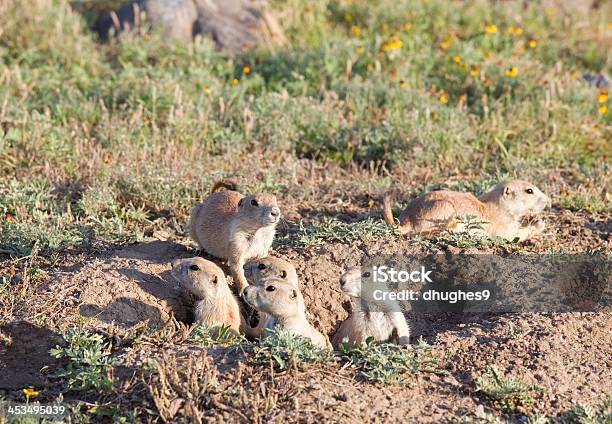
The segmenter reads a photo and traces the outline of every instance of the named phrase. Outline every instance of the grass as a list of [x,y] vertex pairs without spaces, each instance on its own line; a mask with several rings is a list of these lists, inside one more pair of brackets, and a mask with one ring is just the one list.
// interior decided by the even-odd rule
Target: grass
[[[317,0],[306,6],[294,0],[285,6],[303,12],[283,15],[282,23],[289,44],[269,50],[254,50],[227,57],[206,40],[190,45],[167,44],[157,33],[146,37],[137,32],[119,41],[100,46],[86,30],[83,16],[69,9],[66,0],[29,0],[19,8],[11,4],[1,18],[4,31],[0,46],[3,82],[0,86],[0,172],[0,251],[15,257],[26,256],[36,244],[44,256],[77,248],[89,248],[94,242],[126,243],[141,240],[158,228],[180,234],[190,206],[204,194],[217,177],[240,174],[247,180],[259,179],[260,167],[273,190],[294,187],[294,195],[321,205],[322,187],[300,187],[300,183],[288,184],[306,160],[338,171],[373,165],[393,171],[426,166],[441,175],[454,168],[491,180],[493,176],[561,169],[603,181],[608,180],[612,115],[599,113],[599,91],[581,78],[583,74],[595,75],[609,66],[610,49],[602,39],[610,12],[608,7],[584,17],[564,15],[532,4],[522,11],[519,1],[494,6],[485,1],[449,4],[445,1],[357,2]],[[317,234],[331,230],[331,237],[343,237],[341,224],[325,222],[302,231],[303,243],[318,243]],[[595,212],[606,202],[605,189],[584,204]],[[380,234],[372,222],[364,234]],[[497,32],[484,31],[486,24],[496,25]],[[507,68],[516,68],[516,75],[507,75]],[[340,192],[351,189],[346,185],[337,187]]]
[[476,386],[476,391],[480,392],[487,396],[497,406],[503,410],[512,412],[515,411],[527,412],[531,410],[535,403],[534,394],[543,391],[541,387],[535,384],[526,383],[521,378],[507,377],[502,376],[495,367],[489,367],[488,370],[490,377],[482,376],[478,377],[475,382]]
[[389,234],[393,233],[393,229],[388,226],[384,221],[367,218],[361,221],[351,223],[332,218],[325,218],[319,222],[314,221],[307,224],[300,222],[295,233],[288,235],[285,240],[281,240],[280,243],[286,242],[286,243],[302,247],[311,247],[331,242],[352,243],[375,240]]

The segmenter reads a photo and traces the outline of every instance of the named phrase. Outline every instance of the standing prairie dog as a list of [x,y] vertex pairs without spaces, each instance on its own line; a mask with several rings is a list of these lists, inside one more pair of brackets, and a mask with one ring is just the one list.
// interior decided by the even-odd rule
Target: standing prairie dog
[[[305,307],[302,294],[299,289],[298,277],[294,266],[289,262],[283,259],[269,256],[267,257],[253,260],[244,265],[244,270],[245,276],[250,284],[261,286],[265,286],[267,282],[274,281],[285,281],[298,291],[298,306],[301,311],[305,311]],[[250,330],[250,334],[254,337],[259,337],[269,325],[269,321],[273,319],[270,315],[260,311],[258,325]]]
[[[352,310],[350,316],[342,323],[332,339],[332,344],[336,350],[346,337],[350,346],[363,342],[369,337],[373,337],[375,341],[388,341],[396,338],[397,343],[401,345],[409,344],[410,331],[405,318],[398,305],[387,305],[380,303],[372,304],[362,299],[361,281],[362,275],[360,267],[351,267],[340,278],[340,290],[352,298]],[[393,308],[385,308],[385,306],[393,306]]]
[[245,196],[236,191],[215,191],[220,184],[216,184],[213,188],[213,192],[204,201],[193,208],[189,224],[189,231],[191,236],[203,250],[219,258],[227,260],[237,284],[240,292],[249,284],[244,276],[243,265],[247,260],[267,256],[275,234],[276,226],[280,219],[281,215],[275,195],[264,193]]
[[289,283],[281,280],[272,280],[263,285],[250,285],[245,288],[242,295],[245,302],[254,308],[266,314],[271,318],[266,321],[266,325],[261,334],[264,338],[270,335],[270,330],[274,329],[287,331],[310,339],[314,344],[331,349],[331,346],[327,338],[313,327],[308,321],[303,306],[303,300],[301,295],[298,290]]
[[[512,180],[499,183],[488,192],[478,197],[470,193],[443,190],[428,193],[413,200],[400,215],[400,220],[399,230],[403,233],[424,233],[443,230],[458,232],[463,231],[465,227],[460,220],[469,216],[475,217],[478,221],[483,222],[483,228],[480,232],[492,237],[498,236],[511,241],[516,239],[523,241],[543,231],[544,223],[540,220],[534,225],[521,226],[521,218],[531,214],[539,213],[546,207],[550,205],[550,199],[534,185],[528,182],[520,180]],[[384,219],[387,224],[394,225],[390,197],[384,196]]]
[[237,335],[244,324],[240,313],[238,301],[228,286],[223,271],[214,263],[198,257],[183,259],[179,259],[172,262],[171,275],[179,282],[182,287],[197,297],[198,300],[195,305],[195,315],[196,321],[210,326],[217,329],[223,325],[229,327]]

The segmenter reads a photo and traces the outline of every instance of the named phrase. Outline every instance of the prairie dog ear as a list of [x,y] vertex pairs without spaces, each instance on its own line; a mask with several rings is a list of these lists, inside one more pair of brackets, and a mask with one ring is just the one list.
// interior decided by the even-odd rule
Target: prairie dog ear
[[242,199],[240,199],[238,203],[238,207],[242,206],[244,199],[243,197]]
[[506,198],[512,197],[514,196],[514,192],[510,187],[506,186],[504,189],[503,193],[503,197]]

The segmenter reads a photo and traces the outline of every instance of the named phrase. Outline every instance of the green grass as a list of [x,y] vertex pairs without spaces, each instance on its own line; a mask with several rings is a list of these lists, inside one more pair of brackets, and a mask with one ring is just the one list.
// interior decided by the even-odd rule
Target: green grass
[[[156,34],[144,38],[140,33],[100,46],[86,30],[84,17],[70,10],[66,0],[28,0],[17,7],[10,6],[1,18],[0,63],[3,79],[0,88],[0,175],[0,252],[14,256],[25,256],[36,244],[44,255],[89,245],[96,240],[122,244],[139,240],[157,228],[181,233],[185,215],[215,179],[228,174],[242,174],[246,180],[260,179],[257,167],[261,166],[272,189],[286,188],[291,174],[283,165],[303,159],[346,170],[379,162],[391,170],[426,166],[442,175],[452,168],[479,175],[513,174],[515,170],[572,169],[577,165],[603,182],[610,173],[602,164],[609,160],[612,114],[598,113],[597,90],[580,79],[582,74],[609,70],[610,47],[592,35],[609,24],[610,8],[606,7],[585,17],[569,16],[531,4],[524,11],[520,2],[448,2],[440,0],[390,2],[318,0],[304,4],[295,0],[276,6],[294,10],[281,20],[289,42],[286,46],[226,56],[206,40],[186,46],[165,42]],[[600,211],[605,197],[582,202],[572,199],[570,206]],[[305,231],[304,241],[318,243],[316,234],[324,227]],[[496,24],[496,33],[484,32],[485,24]],[[517,67],[517,76],[506,76],[509,67]],[[522,34],[510,33],[508,29],[521,26]],[[252,73],[242,73],[244,64],[252,67]],[[528,46],[530,39],[538,40],[534,49]]]
[[283,239],[278,242],[281,244],[288,244],[303,247],[310,247],[332,242],[351,243],[375,240],[389,234],[393,233],[393,229],[388,226],[383,221],[370,218],[361,221],[349,223],[341,221],[337,219],[325,217],[322,221],[315,221],[308,223],[301,222],[295,227],[295,232],[291,232]]
[[254,362],[266,365],[273,363],[278,369],[282,370],[295,367],[300,368],[304,368],[310,365],[323,361],[331,355],[326,349],[312,343],[310,339],[279,330],[273,330],[271,335],[260,339],[254,347]]

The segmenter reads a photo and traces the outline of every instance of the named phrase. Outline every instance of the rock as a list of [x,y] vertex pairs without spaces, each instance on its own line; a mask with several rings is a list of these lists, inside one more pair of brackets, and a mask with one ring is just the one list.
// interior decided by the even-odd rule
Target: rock
[[118,32],[144,26],[141,17],[144,16],[148,25],[161,28],[166,37],[185,42],[191,41],[197,34],[211,38],[220,49],[236,51],[269,43],[276,43],[284,40],[280,26],[267,10],[267,0],[133,0],[115,11],[111,11],[98,19],[94,25],[94,30],[102,39],[106,39],[112,27]]

